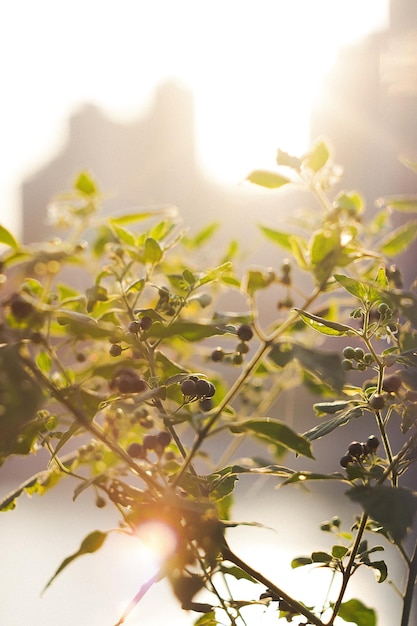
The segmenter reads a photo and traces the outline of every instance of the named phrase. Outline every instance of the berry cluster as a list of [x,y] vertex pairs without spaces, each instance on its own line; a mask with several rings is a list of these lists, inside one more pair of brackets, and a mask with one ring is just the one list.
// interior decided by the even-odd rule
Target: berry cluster
[[215,386],[211,382],[194,375],[192,375],[182,381],[181,386],[181,391],[184,397],[184,400],[188,402],[198,399],[200,401],[205,399],[212,398],[215,393]]
[[357,463],[362,461],[363,459],[371,454],[375,453],[380,443],[377,437],[373,435],[370,435],[365,442],[354,441],[349,444],[346,454],[340,459],[340,465],[345,468],[347,467],[349,463]]
[[359,347],[355,348],[351,346],[346,346],[343,350],[343,355],[342,366],[346,371],[354,369],[360,371],[364,371],[374,362],[374,358],[371,353],[365,353],[363,349]]
[[132,368],[121,368],[116,373],[109,383],[110,390],[116,390],[120,393],[124,394],[137,393],[143,392],[147,387],[145,380],[138,375]]
[[132,458],[145,460],[150,451],[155,451],[158,456],[161,457],[165,449],[171,443],[171,436],[169,432],[165,431],[161,431],[156,434],[149,434],[144,436],[142,443],[136,442],[131,443],[127,448],[127,452]]
[[[146,332],[152,327],[153,321],[150,316],[144,316],[139,319],[131,321],[128,326],[128,333],[136,335]],[[123,350],[123,349],[120,343],[113,343],[110,348],[109,353],[111,356],[116,357],[120,356]]]
[[242,364],[243,360],[243,355],[249,352],[248,342],[253,338],[253,331],[250,325],[246,324],[239,325],[239,327],[236,334],[240,341],[237,345],[235,350],[231,353],[227,353],[221,347],[217,347],[211,354],[211,360],[214,362],[222,362],[227,356],[233,364],[238,365]]

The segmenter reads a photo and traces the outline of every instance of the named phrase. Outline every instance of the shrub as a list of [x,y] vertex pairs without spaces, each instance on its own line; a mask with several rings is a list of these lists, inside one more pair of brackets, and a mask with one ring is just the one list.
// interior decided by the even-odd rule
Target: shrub
[[[176,535],[176,547],[158,574],[167,577],[183,609],[195,612],[198,626],[245,624],[246,607],[256,604],[276,607],[278,618],[304,624],[331,625],[337,617],[360,626],[375,626],[378,612],[366,605],[366,598],[346,600],[346,589],[358,568],[371,568],[379,583],[389,579],[379,537],[396,546],[409,576],[403,592],[402,626],[408,625],[417,567],[417,555],[405,542],[414,524],[417,496],[404,480],[416,459],[417,441],[417,296],[413,286],[404,289],[394,258],[407,250],[417,235],[417,223],[411,220],[393,230],[390,218],[392,211],[417,212],[414,199],[389,198],[379,202],[377,212],[369,218],[359,192],[333,191],[339,175],[327,145],[321,141],[300,158],[278,151],[276,171],[254,170],[247,180],[267,188],[295,185],[310,190],[318,203],[298,224],[297,232],[260,226],[263,235],[287,257],[273,268],[246,267],[240,276],[233,267],[235,246],[231,246],[216,267],[200,268],[199,251],[211,239],[211,224],[194,236],[185,235],[173,217],[161,211],[120,214],[106,219],[100,214],[101,194],[91,175],[80,173],[72,190],[57,197],[54,205],[59,224],[72,227],[68,236],[35,247],[22,245],[4,228],[0,229],[3,298],[0,332],[0,463],[14,455],[30,455],[41,447],[50,453],[49,465],[2,501],[1,511],[13,509],[22,493],[43,493],[66,479],[75,482],[74,498],[87,489],[96,492],[99,509],[109,503],[119,510],[121,528],[133,536],[140,535],[142,522],[157,521],[168,525]],[[358,512],[346,531],[337,515],[320,527],[332,536],[332,547],[293,558],[292,567],[325,567],[335,574],[332,590],[313,606],[304,605],[302,588],[296,598],[242,559],[229,546],[229,535],[238,524],[232,517],[235,485],[242,475],[270,478],[281,485],[339,484]],[[305,433],[299,433],[275,416],[277,399],[287,388],[304,385],[315,396],[314,411],[322,419]],[[324,458],[314,459],[313,444],[356,419],[369,424],[368,440],[342,443],[338,471],[328,471]],[[110,532],[93,530],[82,542],[79,549],[62,562],[46,587],[78,556],[99,550]],[[247,309],[244,313],[219,311],[219,295],[228,290],[239,290],[246,297]],[[280,290],[275,319],[266,327],[261,324],[258,309],[261,293],[274,294]],[[244,601],[232,597],[228,580],[253,583]],[[239,458],[235,443],[244,439],[256,442],[253,458]],[[122,625],[154,578],[135,597],[117,624]]]

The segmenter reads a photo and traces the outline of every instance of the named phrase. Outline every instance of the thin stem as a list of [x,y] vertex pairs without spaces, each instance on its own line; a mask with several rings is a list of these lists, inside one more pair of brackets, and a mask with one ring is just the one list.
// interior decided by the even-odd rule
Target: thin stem
[[236,565],[241,569],[274,593],[278,597],[282,599],[295,612],[306,617],[309,623],[315,626],[324,626],[323,622],[305,606],[291,597],[260,573],[255,570],[231,551],[231,550],[226,543],[222,551],[224,560],[227,560]]
[[417,576],[417,541],[416,543],[412,559],[409,567],[407,580],[403,604],[403,609],[401,621],[401,626],[408,626],[410,617],[412,601],[413,599],[415,584]]
[[350,556],[348,563],[343,573],[343,578],[341,588],[337,599],[335,603],[332,616],[327,626],[332,626],[339,612],[346,590],[348,584],[354,567],[354,564],[358,551],[366,526],[368,515],[364,512],[362,515],[360,523],[353,547]]

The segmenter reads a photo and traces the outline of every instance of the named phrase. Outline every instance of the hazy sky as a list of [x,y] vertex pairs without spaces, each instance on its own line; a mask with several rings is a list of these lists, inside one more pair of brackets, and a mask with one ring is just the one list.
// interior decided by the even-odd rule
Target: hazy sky
[[309,107],[320,86],[320,79],[336,58],[338,47],[361,37],[371,28],[382,28],[386,25],[388,0],[209,0],[122,0],[117,2],[108,0],[16,0],[2,3],[0,10],[0,65],[2,92],[0,103],[0,221],[13,230],[18,230],[19,184],[22,178],[50,159],[64,141],[67,117],[86,100],[98,104],[112,117],[119,120],[135,117],[147,108],[158,83],[174,77],[194,92],[198,149],[202,165],[215,178],[236,184],[255,166],[272,164],[277,146],[289,150],[302,151],[307,147]]

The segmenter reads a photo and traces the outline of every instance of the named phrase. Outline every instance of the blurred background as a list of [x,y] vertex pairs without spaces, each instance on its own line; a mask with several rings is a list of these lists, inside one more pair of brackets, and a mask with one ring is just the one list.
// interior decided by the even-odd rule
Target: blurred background
[[[258,238],[256,224],[261,221],[275,228],[299,202],[297,195],[283,190],[273,192],[251,187],[244,179],[253,168],[274,168],[277,147],[294,154],[303,153],[317,136],[327,135],[344,170],[343,187],[360,189],[370,206],[383,194],[416,192],[415,177],[399,162],[399,156],[417,160],[417,3],[413,0],[259,0],[255,1],[127,0],[17,1],[0,6],[0,66],[2,89],[0,104],[0,222],[27,242],[42,240],[49,235],[46,207],[54,194],[69,187],[80,169],[88,169],[108,194],[106,211],[175,204],[192,231],[216,219],[221,222],[221,238],[238,237],[256,260],[268,264],[268,256],[277,253]],[[20,502],[16,511],[0,516],[0,552],[1,556],[0,625],[70,626],[112,626],[150,572],[147,557],[121,538],[113,535],[101,552],[74,562],[40,599],[40,590],[62,560],[77,549],[85,534],[95,528],[109,528],[118,521],[110,511],[98,511],[86,495],[71,503],[71,485],[63,492]],[[331,502],[309,500],[307,519],[313,534],[306,537],[305,515],[295,507],[296,492],[279,491],[273,506],[268,501],[263,509],[264,523],[276,527],[282,518],[283,533],[258,536],[254,529],[248,542],[235,533],[236,541],[250,562],[279,582],[281,575],[291,581],[288,565],[292,557],[312,550],[323,538],[313,528],[341,510]],[[172,626],[192,623],[196,615],[182,613],[161,582],[147,596],[125,624],[163,624],[169,617]],[[31,474],[35,466],[25,460],[13,459],[0,470],[0,497]],[[255,491],[262,501],[262,490],[244,485],[235,518],[250,520]],[[379,593],[380,626],[392,626],[400,602],[387,585],[386,604],[381,607]],[[305,574],[305,594],[323,592],[326,584],[312,585],[312,575]],[[369,605],[374,606],[373,580],[368,572],[358,585],[369,583]],[[273,623],[276,614],[260,615],[259,624]],[[287,516],[288,510],[295,510],[289,536]]]

